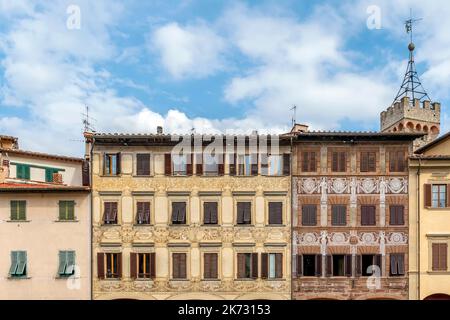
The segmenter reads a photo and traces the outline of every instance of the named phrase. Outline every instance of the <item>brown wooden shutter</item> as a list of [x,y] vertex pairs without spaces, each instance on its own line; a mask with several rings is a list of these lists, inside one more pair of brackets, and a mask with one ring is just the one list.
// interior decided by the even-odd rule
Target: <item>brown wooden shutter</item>
[[202,159],[203,155],[201,152],[200,154],[196,154],[196,175],[203,175],[203,163]]
[[118,278],[122,278],[122,253],[117,253],[117,272]]
[[99,253],[101,252],[97,253],[97,274],[99,279],[104,279],[105,277],[105,270],[104,257],[104,253]]
[[225,160],[225,156],[226,155],[222,154],[218,156],[221,158],[221,162],[219,159],[218,170],[218,174],[220,175],[224,175]]
[[303,275],[303,256],[301,255],[297,255],[297,276],[300,277]]
[[284,153],[283,156],[283,175],[290,175],[290,154],[288,153]]
[[355,258],[356,258],[355,261],[356,259],[355,274],[357,276],[361,276],[362,274],[362,259],[361,255],[356,255]]
[[116,158],[117,156],[116,163],[116,173],[119,174],[121,173],[121,153],[117,153]]
[[365,206],[361,206],[361,225],[366,225],[370,224],[368,222],[368,218],[367,207]]
[[237,205],[237,216],[236,218],[237,224],[243,224],[244,220],[244,213],[243,202],[238,202]]
[[103,219],[103,223],[106,223],[109,219],[110,214],[111,210],[111,202],[104,202],[104,206]]
[[382,258],[381,254],[376,254],[378,255],[374,255],[374,259],[373,264],[379,267],[380,271],[380,275],[381,275],[382,269]]
[[346,165],[347,167],[346,160],[347,156],[345,152],[340,152],[339,167],[339,171],[341,172],[345,172],[346,170]]
[[446,206],[447,208],[450,207],[450,184],[447,184],[446,187],[447,192],[446,199]]
[[251,271],[252,275],[251,275],[254,279],[258,278],[258,253],[252,253],[251,256]]
[[269,224],[282,224],[282,202],[269,202]]
[[399,254],[398,257],[398,274],[401,275],[405,275],[405,254]]
[[269,260],[268,262],[269,257],[267,253],[262,253],[261,256],[261,278],[266,279],[268,278],[268,266]]
[[390,152],[389,153],[389,171],[391,172],[395,172],[396,170],[396,153],[392,151]]
[[439,260],[440,258],[439,265],[439,269],[442,270],[447,271],[447,244],[445,243],[441,243],[439,247]]
[[251,157],[251,175],[258,175],[258,154],[252,154]]
[[315,272],[316,276],[322,277],[322,256],[321,254],[317,254],[315,257]]
[[184,253],[178,253],[173,255],[176,255],[178,258],[178,271],[177,278],[181,279],[185,279],[187,277],[186,262],[187,264],[186,258],[186,254]]
[[238,253],[237,256],[237,278],[241,278],[241,279],[245,277],[245,254],[241,253]]
[[366,152],[361,152],[360,155],[360,171],[363,172],[368,172],[369,170],[369,164],[368,153]]
[[172,162],[171,155],[170,153],[166,153],[164,159],[165,175],[171,175],[172,173]]
[[204,253],[203,259],[204,261],[204,267],[203,265],[204,271],[204,279],[210,279],[211,277],[211,253]]
[[212,279],[217,279],[218,277],[218,254],[216,253],[212,253],[211,260],[211,275],[210,275]]
[[406,163],[405,155],[404,151],[399,151],[398,154],[398,171],[401,172],[405,171]]
[[213,202],[212,204],[211,202],[210,213],[210,223],[213,224],[217,224],[218,222],[218,204],[217,202]]
[[275,276],[278,280],[279,279],[283,278],[283,254],[281,253],[276,253],[275,256]]
[[85,160],[83,160],[82,165],[82,185],[85,186],[90,186],[90,176],[89,161]]
[[[187,154],[187,156],[188,160],[187,158],[188,163],[186,165],[186,171],[187,175],[192,175],[193,173],[193,153],[190,154]],[[189,160],[190,157],[190,162]]]
[[137,277],[137,253],[130,253],[130,276],[132,279],[136,279]]
[[326,276],[332,276],[333,272],[332,267],[332,255],[328,254],[326,256]]
[[137,171],[137,175],[150,175],[150,154],[137,154],[136,157],[137,165],[136,169]]
[[347,254],[346,256],[345,254],[345,274],[346,276],[351,277],[352,275],[352,255]]
[[390,274],[393,275],[397,275],[398,273],[398,263],[397,255],[395,254],[391,254],[390,257]]
[[438,243],[433,243],[432,246],[432,270],[434,271],[439,270],[439,255],[440,247]]
[[[229,157],[230,162],[229,163],[229,175],[233,176],[236,175],[236,164],[237,156],[235,152],[234,154],[230,154]],[[231,163],[232,162],[234,163]]]
[[376,170],[376,153],[374,152],[370,152],[368,156],[368,171],[371,172],[375,172]]
[[337,172],[338,170],[338,154],[337,152],[333,152],[332,155],[332,171]]
[[251,203],[249,202],[244,202],[243,204],[244,210],[243,217],[244,223],[250,224],[251,222]]
[[310,153],[308,152],[303,152],[302,155],[302,171],[304,172],[308,172],[310,167],[309,165],[310,161],[309,157]]
[[173,253],[172,256],[172,276],[175,280],[176,279],[180,278],[180,257],[178,253]]
[[427,207],[431,207],[432,205],[431,201],[432,197],[432,185],[430,184],[424,184],[424,206]]
[[150,275],[151,279],[155,279],[156,277],[156,256],[155,252],[151,252],[153,253],[150,253]]
[[204,202],[203,205],[204,214],[204,218],[203,223],[206,224],[210,224],[211,222],[211,209],[210,202]]
[[316,152],[310,152],[310,159],[309,170],[310,172],[314,172],[317,171],[317,165]]

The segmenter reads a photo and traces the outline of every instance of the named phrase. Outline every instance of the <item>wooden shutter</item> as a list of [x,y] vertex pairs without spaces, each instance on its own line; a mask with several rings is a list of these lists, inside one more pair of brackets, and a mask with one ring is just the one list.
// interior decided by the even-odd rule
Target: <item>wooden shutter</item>
[[368,171],[371,172],[375,172],[376,170],[376,153],[374,152],[369,152],[368,157]]
[[258,175],[258,154],[252,154],[251,157],[251,175]]
[[136,171],[137,175],[145,176],[146,175],[150,175],[150,154],[137,154],[136,157]]
[[389,151],[389,171],[391,172],[395,172],[396,170],[396,157],[395,152],[391,151],[390,153]]
[[219,159],[218,170],[218,174],[220,175],[224,175],[225,159],[224,154],[219,154],[220,160]]
[[204,266],[203,264],[204,274],[204,279],[210,279],[211,277],[211,253],[204,253],[203,258]]
[[237,205],[237,216],[236,218],[237,224],[243,224],[244,222],[244,203],[242,202],[238,202]]
[[111,210],[111,202],[104,202],[104,206],[103,219],[103,223],[105,223],[109,222],[109,217]]
[[314,152],[310,152],[309,166],[309,170],[310,172],[314,172],[317,171],[317,167],[316,152],[312,151]]
[[439,247],[439,269],[447,271],[447,244],[445,243],[441,243]]
[[217,279],[218,277],[218,254],[216,253],[211,253],[211,260],[210,262],[211,266],[210,277],[213,279]]
[[118,153],[116,155],[116,174],[118,174],[118,176],[121,172],[121,155],[122,154]]
[[430,184],[424,184],[424,206],[427,207],[431,207],[432,205],[431,201],[432,197],[432,185]]
[[187,255],[185,253],[181,253],[180,256],[180,278],[185,279],[187,276]]
[[360,155],[360,171],[363,172],[368,172],[369,170],[369,165],[368,152],[361,152]]
[[122,253],[117,253],[117,274],[118,278],[122,278]]
[[172,173],[172,162],[171,155],[170,153],[166,153],[164,156],[164,161],[165,175],[171,175]]
[[351,277],[352,275],[352,255],[347,254],[346,256],[345,254],[345,274],[346,276]]
[[210,223],[213,224],[217,224],[218,222],[218,203],[216,202],[211,202],[210,205]]
[[404,262],[405,258],[405,254],[398,254],[398,274],[401,275],[405,275],[405,264]]
[[432,246],[432,270],[434,271],[439,270],[439,254],[440,248],[439,243],[433,243]]
[[[191,155],[188,154],[186,155],[187,161],[188,162],[186,166],[186,169],[187,175],[192,175],[193,173],[193,153],[189,154]],[[189,160],[190,157],[190,162]]]
[[398,274],[398,270],[397,265],[398,267],[397,258],[398,256],[395,254],[391,254],[390,257],[390,274],[392,275],[396,275]]
[[104,257],[104,253],[99,253],[101,252],[97,253],[97,274],[99,279],[104,279],[105,277],[105,270]]
[[446,197],[446,207],[449,208],[450,206],[450,184],[447,184],[446,187],[447,194]]
[[297,273],[297,276],[300,277],[303,275],[303,256],[301,255],[297,255],[297,271],[296,269]]
[[251,256],[251,275],[254,279],[258,278],[258,253],[252,253]]
[[268,273],[269,255],[266,253],[262,253],[261,256],[261,278],[266,279],[268,278]]
[[326,276],[332,276],[333,272],[332,271],[332,255],[328,254],[326,256]]
[[244,202],[243,205],[244,211],[243,215],[244,223],[250,224],[251,222],[251,203],[249,202]]
[[82,165],[82,185],[85,186],[90,186],[90,176],[89,161],[85,160],[83,160]]
[[380,271],[380,276],[382,272],[382,258],[381,254],[376,254],[378,255],[374,255],[374,257],[373,264],[379,267]]
[[245,254],[241,253],[238,253],[237,256],[237,278],[241,278],[239,279],[245,278]]
[[283,175],[290,175],[290,154],[288,153],[284,153],[283,156]]
[[67,201],[67,219],[70,220],[74,220],[75,218],[74,212],[75,202],[73,201]]
[[302,155],[302,171],[304,172],[308,172],[310,167],[309,165],[310,161],[309,157],[310,153],[308,152],[303,152]]
[[282,202],[269,202],[269,224],[282,224]]
[[18,212],[19,220],[26,220],[26,201],[18,201]]
[[367,206],[361,206],[361,225],[368,225],[369,223],[368,224],[368,219]]
[[338,170],[338,154],[337,152],[333,152],[332,155],[332,171],[337,172]]
[[196,175],[203,175],[203,154],[201,153],[197,154],[196,155]]
[[346,152],[340,152],[339,161],[339,171],[341,172],[345,172],[346,170],[346,159],[347,157]]
[[180,258],[179,253],[173,253],[172,256],[172,276],[175,280],[176,279],[180,278]]
[[315,272],[316,276],[322,276],[322,256],[321,254],[317,254],[315,257]]
[[179,202],[172,202],[172,209],[171,220],[172,224],[175,223],[177,223],[178,219],[179,209]]
[[178,217],[178,222],[182,223],[182,224],[186,223],[186,204],[185,202],[181,202],[179,206]]
[[132,279],[136,279],[137,277],[137,263],[138,255],[139,254],[131,252],[133,253],[130,253],[130,276]]
[[399,151],[398,154],[398,171],[401,172],[405,171],[406,164],[405,153],[403,151]]
[[153,253],[150,253],[150,277],[151,279],[155,279],[156,277],[156,256],[155,252],[151,252]]
[[229,163],[229,174],[232,176],[236,175],[236,163],[237,157],[236,153],[229,155],[230,162]]
[[279,279],[283,278],[283,254],[281,253],[276,253],[275,256],[275,276],[278,280]]
[[355,270],[355,275],[357,276],[361,276],[362,274],[362,259],[361,255],[357,255],[355,256],[356,260],[355,258],[356,263]]
[[204,224],[217,224],[217,202],[204,202]]

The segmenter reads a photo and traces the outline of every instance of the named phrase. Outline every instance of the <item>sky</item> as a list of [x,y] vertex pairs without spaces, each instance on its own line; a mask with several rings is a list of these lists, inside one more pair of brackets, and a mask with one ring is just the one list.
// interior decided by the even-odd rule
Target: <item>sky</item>
[[49,1],[0,0],[0,134],[18,136],[21,149],[79,156],[83,155],[83,113],[88,105],[92,127],[98,132],[152,133],[161,125],[166,133],[248,133],[254,130],[266,133],[282,133],[290,130],[293,116],[292,106],[297,106],[296,122],[309,124],[311,130],[342,130],[379,131],[379,113],[391,104],[400,86],[407,65],[409,36],[405,32],[404,22],[411,15],[422,19],[414,25],[415,58],[420,78],[431,99],[442,103],[441,133],[450,130],[449,94],[450,70],[450,6],[446,0],[427,1],[415,0],[326,1],[298,0],[270,1],[169,0],[135,1],[89,0]]

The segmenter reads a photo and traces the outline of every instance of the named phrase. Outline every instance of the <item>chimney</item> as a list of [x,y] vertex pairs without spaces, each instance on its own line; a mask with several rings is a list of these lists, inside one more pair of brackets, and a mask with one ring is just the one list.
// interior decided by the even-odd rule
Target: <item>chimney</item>
[[157,126],[157,134],[162,134],[163,132],[163,127],[161,126]]
[[10,136],[8,136],[0,135],[0,148],[5,149],[13,150],[14,149],[18,149],[18,138]]
[[291,133],[298,133],[303,132],[301,133],[308,132],[309,126],[304,124],[295,124],[291,130]]
[[11,161],[4,159],[1,160],[0,175],[0,183],[4,182],[6,178],[9,178],[10,162]]

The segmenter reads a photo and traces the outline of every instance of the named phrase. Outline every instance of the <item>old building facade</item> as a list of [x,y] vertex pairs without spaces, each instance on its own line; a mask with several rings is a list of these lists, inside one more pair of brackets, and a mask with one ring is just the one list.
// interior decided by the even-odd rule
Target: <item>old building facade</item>
[[450,299],[450,256],[449,252],[450,240],[450,132],[439,138],[419,149],[410,158],[410,169],[409,173],[410,187],[410,236],[409,259],[410,263],[409,278],[409,299]]
[[36,300],[41,299],[91,299],[90,255],[90,192],[87,181],[83,181],[82,176],[83,159],[19,150],[17,137],[0,136],[0,291],[0,299]]
[[[216,147],[236,146],[237,153],[213,149],[214,161],[205,159],[210,143],[202,142],[192,151],[175,152],[177,144],[172,136],[163,133],[140,135],[86,133],[87,149],[92,164],[93,236],[93,299],[289,299],[291,291],[290,236],[290,147],[288,141],[280,143],[276,152],[251,149],[250,137],[234,137],[222,143],[221,136],[212,137]],[[237,148],[238,141],[245,141]]]
[[293,175],[292,179],[293,207],[293,281],[292,286],[294,299],[408,299],[408,214],[409,210],[408,195],[408,171],[407,158],[412,149],[412,141],[421,135],[410,133],[297,132],[290,133],[293,138]]

